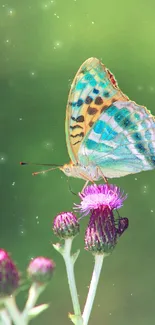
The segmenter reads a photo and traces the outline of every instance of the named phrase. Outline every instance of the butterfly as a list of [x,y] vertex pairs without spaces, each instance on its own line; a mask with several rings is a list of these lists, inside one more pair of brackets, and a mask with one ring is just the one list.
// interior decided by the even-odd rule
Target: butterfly
[[114,178],[136,173],[146,170],[151,170],[155,168],[155,119],[145,107],[139,105],[132,101],[121,91],[113,74],[96,58],[88,58],[80,67],[72,83],[68,98],[66,113],[65,127],[67,147],[71,162],[62,166],[58,166],[66,175],[94,182],[101,179]]
[[67,104],[65,128],[68,152],[71,159],[71,163],[60,168],[66,175],[76,177],[82,178],[86,180],[95,181],[104,178],[114,178],[136,173],[146,170],[150,170],[155,168],[155,119],[145,107],[138,105],[132,101],[121,91],[113,74],[96,58],[90,58],[82,64],[75,77],[71,86]]

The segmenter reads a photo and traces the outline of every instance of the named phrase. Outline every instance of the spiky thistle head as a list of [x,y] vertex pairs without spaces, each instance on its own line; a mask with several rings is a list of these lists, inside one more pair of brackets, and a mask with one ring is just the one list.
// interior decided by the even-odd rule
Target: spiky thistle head
[[128,226],[128,218],[120,218],[116,219],[113,212],[115,209],[119,209],[123,204],[123,202],[127,197],[117,186],[109,184],[105,184],[103,185],[91,185],[85,188],[83,192],[79,194],[81,201],[79,205],[76,205],[76,209],[80,210],[83,216],[90,214],[90,218],[85,234],[85,249],[90,251],[95,254],[110,254],[116,245],[118,239],[122,234]]

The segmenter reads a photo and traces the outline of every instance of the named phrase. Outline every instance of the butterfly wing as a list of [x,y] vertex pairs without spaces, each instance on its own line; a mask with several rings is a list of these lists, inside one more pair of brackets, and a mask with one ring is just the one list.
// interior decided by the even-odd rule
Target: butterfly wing
[[78,152],[81,144],[86,134],[89,132],[93,125],[99,118],[103,111],[107,109],[111,104],[118,100],[123,101],[127,101],[128,97],[121,92],[114,77],[111,73],[98,59],[94,58],[90,58],[83,63],[77,73],[73,81],[70,91],[68,99],[66,114],[66,121],[65,125],[67,146],[70,157],[73,163],[76,164],[79,162]]
[[78,154],[79,163],[85,166],[97,166],[103,175],[110,178],[123,176],[132,173],[136,173],[145,170],[155,169],[155,119],[145,107],[137,105],[135,102],[129,101],[126,102],[122,101],[117,101],[112,105],[105,109],[85,137],[80,147]]

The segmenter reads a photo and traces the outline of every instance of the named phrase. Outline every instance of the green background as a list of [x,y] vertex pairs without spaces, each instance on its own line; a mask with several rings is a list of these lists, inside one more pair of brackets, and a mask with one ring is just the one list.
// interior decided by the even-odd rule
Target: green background
[[[52,247],[52,243],[58,242],[52,231],[53,217],[61,211],[71,211],[74,202],[79,202],[78,198],[70,193],[69,184],[76,193],[82,189],[83,180],[70,179],[68,184],[67,177],[58,170],[33,177],[30,173],[40,169],[33,166],[20,168],[19,161],[24,160],[35,162],[55,163],[62,164],[69,161],[65,140],[64,124],[66,102],[71,81],[82,62],[92,56],[99,58],[115,75],[122,90],[132,99],[138,103],[146,106],[155,114],[154,102],[155,98],[155,22],[154,17],[155,5],[153,1],[132,1],[112,0],[107,2],[100,0],[59,0],[51,1],[31,0],[22,1],[16,0],[0,1],[0,188],[1,205],[0,210],[0,246],[9,251],[23,273],[32,257],[42,255],[53,258],[56,263],[56,272],[50,284],[38,302],[51,302],[50,309],[34,320],[31,324],[70,324],[66,314],[72,309],[63,260]],[[129,217],[129,228],[121,238],[113,254],[105,260],[91,318],[90,324],[123,325],[154,325],[155,321],[155,211],[154,188],[155,172],[151,171],[118,179],[112,181],[128,193],[128,198],[120,212],[121,216]],[[88,221],[88,217],[81,221],[81,232],[74,242],[74,249],[80,247],[81,254],[76,264],[76,276],[81,305],[85,300],[93,265],[93,257],[83,249],[84,231]],[[18,301],[19,305],[22,309],[27,292],[19,294]]]

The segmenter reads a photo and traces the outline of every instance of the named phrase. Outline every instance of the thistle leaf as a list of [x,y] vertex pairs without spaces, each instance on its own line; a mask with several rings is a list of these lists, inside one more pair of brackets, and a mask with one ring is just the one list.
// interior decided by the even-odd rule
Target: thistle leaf
[[28,314],[29,319],[33,319],[34,318],[44,311],[49,307],[49,304],[44,304],[37,306],[31,309]]
[[80,251],[81,250],[77,250],[77,252],[72,255],[72,259],[73,265],[75,263],[79,255]]
[[71,320],[73,323],[73,324],[77,325],[76,324],[80,325],[84,325],[83,324],[82,316],[79,316],[69,313],[68,316]]
[[55,243],[57,244],[53,244],[54,249],[60,253],[62,256],[63,254],[64,249],[62,245],[59,244],[61,243]]

